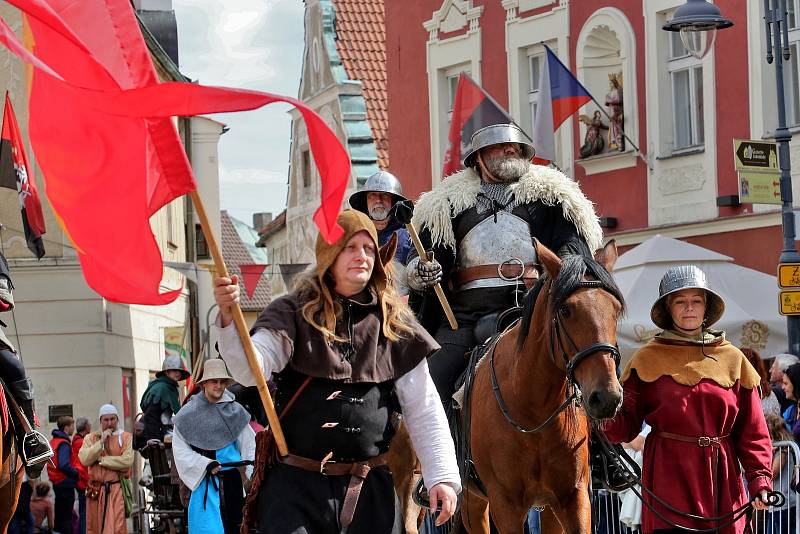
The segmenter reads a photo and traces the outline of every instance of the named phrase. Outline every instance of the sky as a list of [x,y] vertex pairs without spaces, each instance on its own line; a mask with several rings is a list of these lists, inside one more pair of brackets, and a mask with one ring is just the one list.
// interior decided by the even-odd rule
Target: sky
[[[303,56],[304,34],[303,21],[304,3],[300,0],[172,0],[178,28],[180,70],[185,75],[206,85],[218,85],[259,90],[297,97]],[[291,121],[286,104],[277,103],[254,111],[211,115],[231,129],[221,137],[219,148],[221,209],[252,226],[252,214],[258,212],[272,212],[276,217],[286,206]]]

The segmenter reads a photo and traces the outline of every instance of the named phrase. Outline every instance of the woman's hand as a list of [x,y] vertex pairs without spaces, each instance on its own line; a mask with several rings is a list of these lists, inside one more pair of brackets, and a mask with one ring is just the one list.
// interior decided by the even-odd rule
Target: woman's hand
[[240,293],[237,274],[230,277],[217,277],[214,281],[214,297],[219,309],[222,327],[226,327],[233,321],[232,306],[239,303]]
[[768,497],[766,490],[762,490],[759,494],[757,498],[753,501],[753,505],[754,509],[759,510],[768,510],[770,505],[767,503]]
[[[436,526],[440,526],[450,519],[455,512],[457,503],[457,496],[453,488],[448,483],[439,483],[432,487],[429,492],[430,508],[431,515],[440,510],[435,522]],[[441,500],[441,506],[438,505]]]

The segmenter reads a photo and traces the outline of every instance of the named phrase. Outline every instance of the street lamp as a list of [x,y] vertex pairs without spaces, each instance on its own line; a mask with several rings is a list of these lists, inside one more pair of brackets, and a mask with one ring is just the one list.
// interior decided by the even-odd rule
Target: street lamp
[[[788,14],[785,0],[764,0],[767,53],[766,62],[775,64],[778,112],[777,117],[778,123],[774,137],[778,145],[782,210],[782,222],[784,246],[779,259],[780,263],[800,263],[800,258],[795,243],[795,226],[791,177],[789,143],[792,136],[786,126],[786,112],[783,73],[783,62],[791,59],[788,37]],[[670,31],[680,31],[683,42],[693,56],[702,57],[714,42],[716,30],[731,27],[733,23],[722,17],[719,8],[710,4],[705,0],[687,0],[687,3],[676,10],[675,15],[662,29]],[[791,354],[800,355],[800,316],[787,315],[788,350]],[[689,45],[699,52],[701,47],[700,40],[707,44],[709,39],[700,37],[705,33],[713,31],[709,46],[698,56]]]
[[705,0],[688,0],[686,4],[678,8],[671,19],[661,28],[668,31],[678,32],[685,48],[695,58],[702,59],[714,45],[717,29],[723,29],[733,26],[732,22],[723,17],[719,8]]

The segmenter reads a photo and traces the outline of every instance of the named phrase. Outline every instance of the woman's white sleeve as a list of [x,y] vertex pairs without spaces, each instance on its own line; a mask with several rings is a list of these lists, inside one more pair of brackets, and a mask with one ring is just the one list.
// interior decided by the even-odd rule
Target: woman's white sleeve
[[174,459],[179,476],[183,482],[190,490],[194,491],[199,486],[206,474],[206,467],[212,460],[203,456],[192,450],[182,437],[176,427],[173,432],[172,441],[172,447]]
[[423,478],[428,489],[440,483],[449,483],[457,493],[461,491],[461,482],[455,452],[454,445],[441,401],[428,370],[427,361],[423,359],[415,368],[395,380],[395,388],[403,413],[403,417],[416,453],[421,462]]
[[[264,376],[269,379],[272,373],[281,371],[287,364],[293,352],[293,342],[284,335],[276,331],[260,328],[251,337],[256,353],[256,358]],[[214,324],[218,335],[218,348],[221,356],[225,362],[229,372],[236,382],[244,386],[255,386],[256,382],[249,365],[234,323],[221,327],[219,314]]]

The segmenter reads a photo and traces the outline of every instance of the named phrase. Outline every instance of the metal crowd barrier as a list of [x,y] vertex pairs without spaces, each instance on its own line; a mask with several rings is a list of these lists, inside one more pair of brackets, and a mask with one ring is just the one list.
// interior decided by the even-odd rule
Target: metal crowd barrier
[[[772,509],[768,511],[756,511],[753,517],[753,534],[800,534],[800,516],[797,512],[798,494],[791,487],[792,480],[800,482],[800,448],[795,441],[781,441],[773,444],[773,457],[777,454],[786,454],[788,461],[788,468],[781,470],[773,481],[773,489],[782,492],[787,498],[786,504],[780,509]],[[629,526],[621,521],[620,514],[622,504],[619,495],[602,489],[592,491],[592,534],[640,534],[640,525]]]

